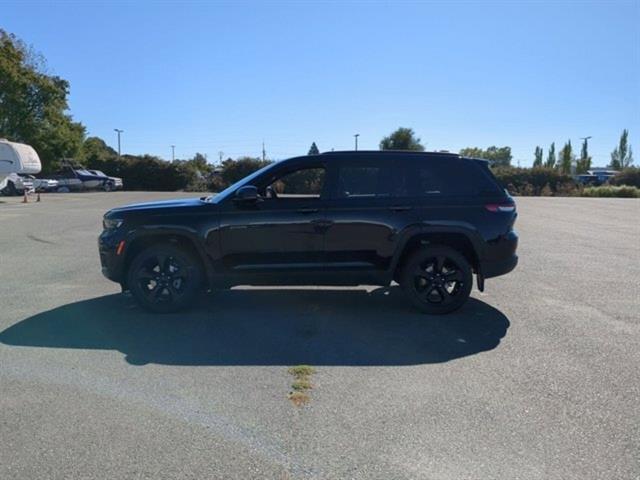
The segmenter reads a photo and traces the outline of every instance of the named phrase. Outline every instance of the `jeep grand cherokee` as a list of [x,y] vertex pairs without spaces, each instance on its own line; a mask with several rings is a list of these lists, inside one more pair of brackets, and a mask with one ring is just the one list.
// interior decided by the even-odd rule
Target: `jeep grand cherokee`
[[513,227],[517,215],[514,201],[498,184],[485,161],[455,154],[387,151],[326,153],[289,159],[266,166],[214,196],[131,205],[111,210],[104,215],[104,229],[98,241],[103,274],[131,292],[142,307],[155,312],[170,312],[189,307],[200,291],[237,285],[389,285],[393,280],[399,283],[414,306],[429,314],[448,313],[462,306],[470,294],[475,273],[479,290],[484,290],[484,280],[510,272],[517,264],[516,250],[518,239]]

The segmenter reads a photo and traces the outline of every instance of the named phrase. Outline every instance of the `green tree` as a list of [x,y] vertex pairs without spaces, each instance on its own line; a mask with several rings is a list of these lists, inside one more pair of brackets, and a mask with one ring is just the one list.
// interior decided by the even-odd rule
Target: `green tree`
[[543,151],[542,147],[536,146],[534,154],[534,158],[533,167],[541,167],[543,163]]
[[476,158],[480,158],[488,160],[491,166],[496,167],[506,167],[510,166],[512,158],[511,149],[509,146],[501,147],[492,146],[484,150],[477,147],[471,147],[463,148],[459,153],[464,156]]
[[554,168],[556,165],[556,163],[555,142],[552,142],[552,143],[549,148],[546,162],[545,163],[545,167],[550,168]]
[[308,152],[308,155],[317,155],[320,153],[318,148],[315,142],[313,142]]
[[383,138],[379,144],[380,150],[401,150],[424,151],[424,146],[420,143],[421,139],[415,136],[413,129],[400,127],[389,135]]
[[83,125],[73,121],[70,115],[66,113],[68,109],[67,97],[69,93],[69,82],[57,76],[53,76],[45,74],[45,63],[42,57],[36,54],[18,38],[0,29],[0,136],[15,141],[29,144],[35,148],[41,158],[44,172],[54,169],[58,161],[65,157],[75,157],[80,151],[86,130]]
[[584,138],[583,140],[580,157],[576,163],[576,174],[583,174],[587,172],[591,167],[591,157],[588,153],[588,139]]
[[567,175],[571,173],[571,169],[574,161],[574,155],[572,149],[571,141],[569,139],[560,151],[559,156],[558,167],[561,172]]
[[619,170],[630,167],[633,162],[633,156],[631,147],[628,143],[628,130],[624,129],[621,135],[618,146],[613,151],[611,154],[611,160],[610,167],[614,169]]
[[222,165],[221,177],[225,185],[230,185],[259,169],[271,163],[271,161],[252,157],[241,157],[236,160],[228,159],[223,162]]
[[117,159],[117,152],[106,144],[100,137],[88,137],[83,143],[81,150],[78,156],[79,161],[97,169],[101,169],[100,164],[106,163]]

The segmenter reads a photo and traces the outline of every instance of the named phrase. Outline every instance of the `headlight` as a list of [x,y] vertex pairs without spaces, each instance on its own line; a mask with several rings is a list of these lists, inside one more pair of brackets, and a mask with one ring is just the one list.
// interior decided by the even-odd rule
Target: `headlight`
[[118,228],[122,225],[123,221],[123,219],[115,218],[103,218],[103,228],[106,230],[114,230]]

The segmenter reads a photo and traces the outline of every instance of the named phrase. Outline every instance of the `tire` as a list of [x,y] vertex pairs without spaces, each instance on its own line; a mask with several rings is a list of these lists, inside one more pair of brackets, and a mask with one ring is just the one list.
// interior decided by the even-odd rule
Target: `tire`
[[15,196],[19,194],[19,193],[15,186],[14,182],[10,181],[8,181],[6,186],[5,187],[2,191],[3,195],[10,196]]
[[417,250],[411,254],[401,272],[400,281],[401,286],[413,304],[421,311],[428,314],[444,314],[452,312],[458,309],[468,300],[472,287],[473,278],[470,264],[462,254],[453,248],[442,246],[435,246]]
[[190,252],[180,247],[168,244],[158,244],[150,247],[138,253],[131,263],[127,272],[127,284],[134,298],[141,307],[149,311],[157,313],[169,313],[184,310],[191,306],[200,291],[204,275],[200,261]]
[[114,186],[112,182],[105,182],[105,184],[103,186],[103,190],[106,192],[111,192],[114,188]]

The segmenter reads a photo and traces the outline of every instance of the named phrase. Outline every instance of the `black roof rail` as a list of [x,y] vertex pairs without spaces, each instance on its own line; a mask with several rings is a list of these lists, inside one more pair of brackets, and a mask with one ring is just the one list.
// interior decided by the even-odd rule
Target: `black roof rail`
[[321,155],[335,155],[358,154],[397,154],[439,156],[445,156],[460,157],[459,153],[455,153],[446,151],[424,151],[402,150],[345,150],[343,151],[330,151],[322,152]]

